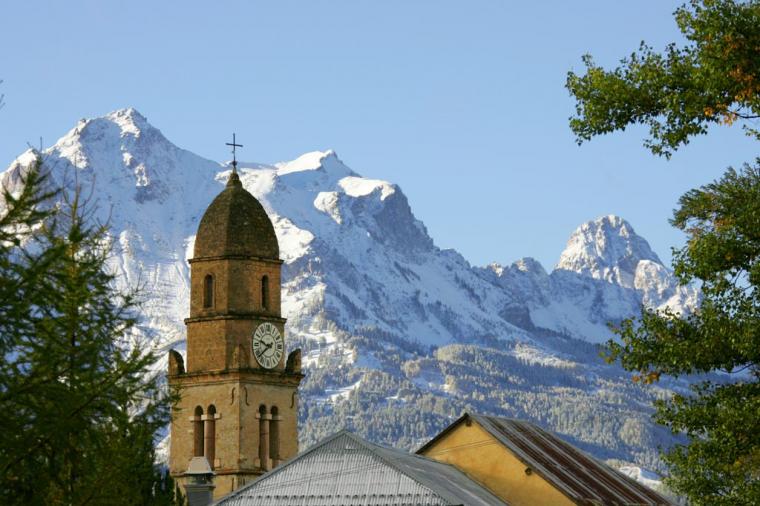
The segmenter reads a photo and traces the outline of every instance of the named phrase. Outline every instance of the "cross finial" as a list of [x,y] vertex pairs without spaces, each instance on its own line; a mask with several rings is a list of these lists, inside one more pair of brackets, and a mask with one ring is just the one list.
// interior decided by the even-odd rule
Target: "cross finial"
[[236,159],[236,147],[243,147],[243,145],[239,144],[236,143],[236,137],[234,132],[233,135],[233,142],[231,143],[227,143],[225,144],[232,147],[233,160],[232,163],[233,169],[233,173],[236,173],[237,162]]

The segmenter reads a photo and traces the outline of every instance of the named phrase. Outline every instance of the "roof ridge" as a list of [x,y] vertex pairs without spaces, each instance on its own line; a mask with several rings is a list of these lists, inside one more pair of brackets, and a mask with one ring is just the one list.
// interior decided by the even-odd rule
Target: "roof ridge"
[[[351,433],[346,431],[353,439],[358,441],[375,455],[379,459],[387,465],[406,477],[411,480],[418,483],[432,494],[447,501],[453,506],[460,504],[455,499],[452,503],[451,497],[446,497],[439,492],[431,488],[428,483],[423,483],[424,480],[420,480],[419,477],[413,477],[406,471],[400,467],[397,463],[383,455],[378,453],[377,450],[386,451],[393,453],[398,453],[407,456],[418,456],[410,452],[404,452],[404,451],[370,442],[358,437]],[[440,464],[437,462],[422,456],[424,460]]]

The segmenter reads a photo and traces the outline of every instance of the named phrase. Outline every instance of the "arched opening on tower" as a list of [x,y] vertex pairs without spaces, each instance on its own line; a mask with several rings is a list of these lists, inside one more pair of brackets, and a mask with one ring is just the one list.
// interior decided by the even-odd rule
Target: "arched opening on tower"
[[269,451],[272,462],[272,467],[277,466],[279,459],[279,414],[277,406],[271,406],[270,436]]
[[262,276],[261,285],[261,294],[262,306],[264,310],[270,310],[269,297],[269,281],[268,276]]
[[214,304],[214,278],[212,274],[207,274],[204,279],[203,294],[203,308],[212,308]]
[[197,406],[194,411],[193,424],[193,456],[204,456],[204,445],[203,422],[203,409],[201,406]]
[[267,412],[266,406],[262,404],[259,408],[259,452],[260,468],[267,470],[270,468],[269,463],[269,422],[270,416]]
[[215,422],[216,408],[212,403],[208,408],[204,426],[204,455],[212,468],[214,467],[215,453]]

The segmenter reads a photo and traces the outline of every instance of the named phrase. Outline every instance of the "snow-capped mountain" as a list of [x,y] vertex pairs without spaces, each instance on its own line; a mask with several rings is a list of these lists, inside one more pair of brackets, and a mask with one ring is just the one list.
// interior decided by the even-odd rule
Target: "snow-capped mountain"
[[636,234],[630,224],[618,216],[610,215],[582,224],[571,236],[555,270],[566,270],[618,285],[625,288],[637,290],[641,296],[638,302],[650,307],[662,309],[667,308],[676,312],[686,314],[698,304],[697,291],[691,288],[680,287],[672,275],[649,246],[645,240]]
[[[637,315],[643,305],[688,313],[699,303],[694,289],[680,287],[643,238],[621,217],[607,216],[585,223],[573,233],[555,269],[548,273],[536,260],[526,257],[509,266],[472,267],[457,251],[438,248],[396,184],[362,177],[345,165],[333,151],[307,153],[293,161],[274,164],[240,163],[242,184],[263,203],[274,223],[283,259],[283,316],[287,317],[289,346],[303,346],[307,378],[303,386],[302,439],[307,443],[346,424],[373,439],[411,447],[427,438],[463,409],[534,419],[597,455],[657,468],[656,444],[669,444],[669,435],[649,422],[649,403],[655,392],[631,385],[623,372],[600,361],[595,344],[611,338],[606,323]],[[206,207],[222,189],[230,168],[176,147],[133,108],[82,121],[43,154],[57,184],[80,184],[92,191],[98,205],[98,216],[111,224],[114,248],[113,266],[124,286],[141,286],[145,297],[142,330],[157,346],[182,348],[189,303],[189,265],[196,228]],[[2,183],[13,187],[33,156],[27,151],[2,174]]]

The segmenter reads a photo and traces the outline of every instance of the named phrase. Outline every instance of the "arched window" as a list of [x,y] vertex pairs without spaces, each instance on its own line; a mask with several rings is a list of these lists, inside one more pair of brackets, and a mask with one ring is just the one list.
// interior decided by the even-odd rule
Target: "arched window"
[[272,460],[272,465],[273,467],[277,466],[279,459],[279,415],[277,406],[272,406],[271,410],[270,433],[269,453]]
[[204,454],[203,415],[203,407],[197,406],[194,411],[193,424],[193,456],[203,456]]
[[214,303],[214,279],[211,274],[207,274],[204,279],[203,294],[203,308],[209,308],[213,307]]
[[265,405],[261,405],[259,408],[259,453],[260,467],[265,470],[269,470],[269,416]]
[[213,404],[208,407],[206,420],[204,426],[204,455],[212,468],[214,467],[215,451],[215,421],[216,409]]
[[263,276],[261,282],[261,294],[262,306],[264,310],[268,310],[270,306],[269,301],[269,281],[268,276]]

